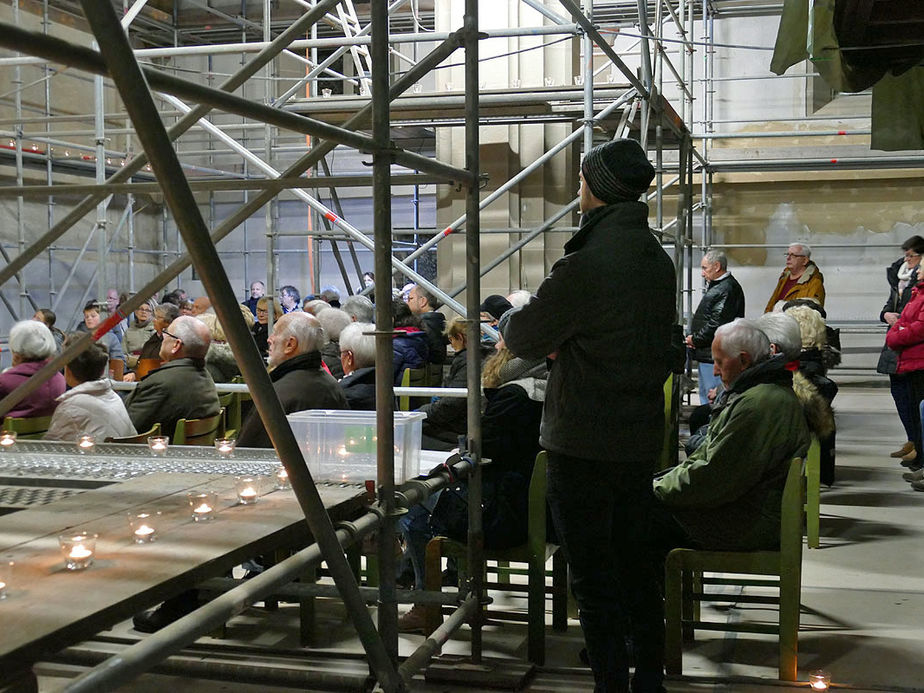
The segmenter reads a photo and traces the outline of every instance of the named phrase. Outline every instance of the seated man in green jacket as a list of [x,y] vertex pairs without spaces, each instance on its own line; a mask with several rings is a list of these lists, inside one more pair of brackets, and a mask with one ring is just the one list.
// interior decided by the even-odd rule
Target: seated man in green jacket
[[680,546],[713,550],[769,550],[778,548],[781,501],[790,459],[806,455],[810,442],[810,433],[802,407],[792,388],[792,373],[785,369],[785,357],[770,357],[769,339],[751,322],[741,318],[717,328],[712,347],[715,371],[727,388],[714,407],[705,441],[685,462],[667,471],[653,481],[659,528],[667,535],[654,539],[665,548]]

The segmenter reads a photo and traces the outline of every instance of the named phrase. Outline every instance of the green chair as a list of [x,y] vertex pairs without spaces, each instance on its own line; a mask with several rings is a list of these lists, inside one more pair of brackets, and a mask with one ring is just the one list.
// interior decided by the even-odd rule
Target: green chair
[[198,419],[182,419],[178,420],[171,443],[177,445],[210,446],[214,444],[215,439],[223,434],[222,428],[224,417],[224,410],[222,407],[217,414],[212,416]]
[[805,506],[806,528],[807,548],[818,548],[820,544],[819,532],[820,531],[820,441],[812,435],[812,441],[806,457],[805,470],[806,499]]
[[150,430],[133,436],[117,437],[107,437],[104,442],[111,443],[134,444],[142,444],[146,443],[148,437],[161,435],[161,423],[155,423]]
[[[544,450],[537,457],[531,477],[529,491],[528,541],[521,546],[502,550],[485,550],[485,559],[490,561],[528,563],[528,585],[527,590],[528,620],[527,652],[529,661],[541,665],[545,660],[545,638],[546,564],[552,557],[552,599],[553,629],[563,631],[567,629],[567,567],[564,556],[557,545],[546,543],[546,524],[547,454]],[[436,537],[429,542],[426,550],[425,581],[427,590],[441,591],[441,557],[450,555],[458,560],[461,574],[467,558],[467,548],[465,544],[443,537]],[[440,623],[439,607],[428,607],[427,612],[427,634],[431,633]],[[491,611],[491,615],[494,619],[524,621],[522,614],[506,614]],[[498,588],[509,589],[509,584],[500,584]]]
[[238,393],[231,392],[219,394],[219,404],[225,411],[223,426],[222,437],[234,438],[239,432],[241,428],[241,399]]
[[[667,675],[682,675],[682,640],[692,640],[694,629],[779,634],[779,680],[796,681],[797,667],[798,633],[800,614],[803,506],[805,502],[802,459],[796,458],[791,461],[784,489],[781,510],[781,541],[779,551],[727,552],[675,549],[668,554],[665,566],[665,606],[666,628],[665,662]],[[737,595],[735,602],[779,603],[779,624],[764,624],[703,622],[696,619],[694,606],[701,601],[727,601],[727,595],[705,592],[705,585],[728,584],[778,587],[780,596]],[[705,577],[705,572],[774,576],[770,578],[754,579]]]
[[43,438],[50,426],[52,417],[50,415],[39,417],[4,417],[2,425],[2,430],[9,431],[17,433],[17,438],[21,440],[39,440]]
[[[430,373],[428,367],[425,366],[417,369],[405,369],[402,376],[401,387],[430,387]],[[400,396],[398,399],[398,410],[403,411],[409,411],[425,404],[431,398],[420,397]]]
[[659,469],[665,469],[677,465],[677,452],[678,448],[677,429],[678,418],[674,414],[674,378],[672,372],[667,378],[663,386],[664,406],[664,437]]

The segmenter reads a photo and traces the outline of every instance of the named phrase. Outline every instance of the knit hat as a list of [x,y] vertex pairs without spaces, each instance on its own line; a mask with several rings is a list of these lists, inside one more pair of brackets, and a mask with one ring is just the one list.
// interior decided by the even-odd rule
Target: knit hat
[[654,169],[638,142],[630,139],[617,139],[593,148],[584,157],[581,170],[591,193],[607,205],[622,201],[635,201],[646,192],[655,174]]
[[484,299],[480,309],[482,312],[486,312],[496,319],[499,319],[506,311],[511,309],[512,305],[503,296],[497,295],[490,295]]

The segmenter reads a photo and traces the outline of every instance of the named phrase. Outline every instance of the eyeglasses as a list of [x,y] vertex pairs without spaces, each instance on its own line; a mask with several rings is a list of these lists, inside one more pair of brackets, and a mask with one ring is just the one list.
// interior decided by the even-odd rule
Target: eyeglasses
[[163,335],[169,336],[170,337],[177,341],[182,342],[183,340],[177,336],[171,333],[165,329],[162,330]]
[[904,255],[905,258],[912,258],[919,257],[922,255],[912,252],[905,252]]
[[805,257],[807,256],[803,254],[789,253],[785,253],[784,256],[785,258],[798,257]]
[[257,308],[256,311],[259,315],[260,313],[264,314],[268,314],[268,309],[262,308]]

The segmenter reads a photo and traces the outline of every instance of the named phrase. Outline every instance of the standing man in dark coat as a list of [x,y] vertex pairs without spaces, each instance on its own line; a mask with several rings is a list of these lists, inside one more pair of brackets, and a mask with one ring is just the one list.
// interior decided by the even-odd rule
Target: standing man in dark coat
[[732,322],[735,318],[744,317],[745,299],[741,286],[727,269],[727,256],[722,250],[709,249],[701,260],[701,274],[708,284],[691,322],[691,333],[687,336],[685,341],[691,352],[691,357],[699,363],[699,395],[701,404],[708,404],[708,391],[719,386],[720,378],[715,375],[711,351],[711,346],[717,327]]
[[[548,453],[548,502],[572,572],[572,584],[598,693],[628,692],[629,670],[626,637],[630,622],[634,645],[635,672],[631,684],[635,693],[663,691],[663,608],[652,561],[643,544],[653,501],[651,480],[664,440],[663,384],[669,372],[670,333],[675,316],[675,276],[672,262],[648,227],[648,206],[639,201],[656,173],[636,141],[622,138],[594,148],[584,158],[581,169],[581,222],[579,231],[564,245],[565,256],[558,260],[529,303],[504,315],[498,326],[509,349],[522,358],[552,357],[539,440]],[[574,310],[592,299],[594,311]]]
[[205,357],[211,341],[208,326],[191,316],[179,316],[163,329],[160,355],[163,365],[142,378],[125,403],[130,419],[138,432],[148,431],[157,422],[161,422],[163,434],[172,437],[179,419],[192,419],[213,416],[218,413],[220,406],[214,382],[205,367]]
[[[317,318],[305,312],[292,312],[284,315],[274,324],[273,332],[268,339],[268,360],[271,367],[270,378],[285,412],[290,413],[312,409],[349,409],[346,399],[336,380],[321,368],[322,359],[319,349],[323,340],[323,331]],[[243,424],[237,443],[244,447],[273,447],[258,412],[254,408]]]

